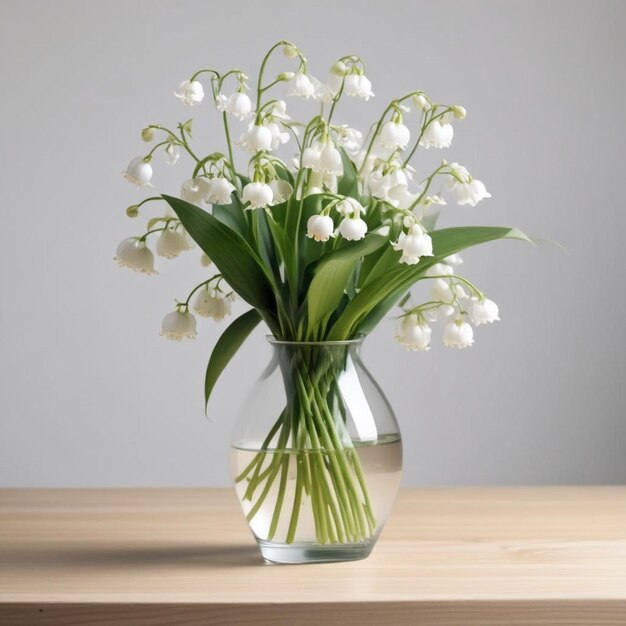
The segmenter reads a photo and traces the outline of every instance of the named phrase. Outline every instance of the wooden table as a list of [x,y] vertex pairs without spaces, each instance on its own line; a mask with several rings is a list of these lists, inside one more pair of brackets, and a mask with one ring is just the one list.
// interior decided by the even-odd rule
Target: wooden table
[[0,624],[10,626],[29,624],[94,626],[103,624],[130,625],[375,626],[414,625],[437,626],[502,626],[511,625],[610,626],[626,624],[626,487],[493,488],[406,490],[401,493],[389,522],[370,559],[349,563],[287,566],[265,564],[260,557],[231,490],[206,489],[112,490],[0,490]]

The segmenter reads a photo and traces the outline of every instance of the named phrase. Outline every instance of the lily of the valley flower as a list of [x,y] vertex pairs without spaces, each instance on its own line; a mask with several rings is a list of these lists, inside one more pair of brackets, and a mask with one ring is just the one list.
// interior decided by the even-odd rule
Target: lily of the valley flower
[[171,143],[167,147],[165,151],[167,157],[167,162],[171,165],[175,165],[181,155],[178,148],[175,144]]
[[278,123],[274,122],[268,122],[264,125],[270,132],[272,138],[271,143],[271,150],[276,150],[280,145],[288,142],[290,138],[290,134],[286,131],[281,129]]
[[315,93],[315,87],[312,81],[306,74],[299,72],[294,75],[289,82],[289,84],[286,94],[290,96],[302,97],[307,99],[313,97]]
[[448,123],[442,123],[438,120],[431,121],[424,131],[419,143],[419,145],[427,149],[431,147],[438,148],[446,148],[451,145],[454,133],[452,125]]
[[167,228],[161,232],[157,238],[156,249],[158,255],[169,259],[177,257],[180,253],[189,249],[189,246],[186,238],[184,234],[170,228]]
[[153,170],[151,164],[141,157],[135,157],[130,162],[123,175],[130,183],[135,185],[138,187],[152,187],[150,182],[153,175]]
[[443,341],[446,347],[461,349],[471,346],[474,342],[473,335],[473,330],[471,325],[461,319],[457,319],[457,320],[447,323],[444,328]]
[[483,199],[491,197],[491,194],[487,191],[483,182],[477,179],[473,179],[468,183],[462,183],[452,178],[451,179],[450,187],[455,193],[457,205],[465,205],[476,206],[477,203]]
[[293,192],[293,187],[287,181],[280,179],[274,179],[270,184],[271,189],[273,194],[272,205],[280,204],[287,201],[291,196]]
[[244,204],[249,206],[244,207],[247,209],[255,209],[268,207],[272,203],[273,197],[273,193],[272,189],[268,184],[260,182],[253,182],[246,185],[243,189],[243,193],[242,195]]
[[393,150],[404,150],[409,142],[410,140],[410,131],[403,123],[394,121],[388,121],[382,127],[379,138],[381,145],[386,148]]
[[245,150],[251,153],[255,153],[259,151],[269,151],[272,149],[273,139],[271,130],[265,126],[262,125],[250,124],[246,133],[242,134],[236,143],[242,147]]
[[371,82],[364,75],[352,74],[344,77],[344,93],[349,96],[355,97],[359,97],[367,101],[369,98],[374,96],[372,89]]
[[394,250],[403,252],[399,262],[411,265],[418,263],[421,257],[426,256],[433,256],[432,239],[416,221],[408,229],[407,233],[402,232],[399,236],[398,241],[392,244]]
[[367,224],[362,218],[345,216],[338,226],[338,231],[341,236],[347,240],[352,241],[363,239],[367,232]]
[[427,351],[430,349],[431,329],[428,325],[421,321],[416,314],[410,314],[404,316],[399,320],[396,331],[395,339],[407,349],[415,351]]
[[319,159],[317,167],[317,171],[328,174],[339,176],[343,175],[343,163],[341,154],[332,141],[328,141],[321,150],[319,155]]
[[209,180],[208,184],[208,191],[206,195],[206,202],[210,204],[226,205],[231,204],[232,200],[231,195],[235,188],[233,184],[230,181],[223,177],[220,177]]
[[240,92],[236,92],[227,97],[221,93],[216,97],[218,110],[229,113],[240,120],[248,118],[252,111],[252,103],[250,98],[246,93]]
[[426,112],[430,111],[432,107],[427,98],[422,94],[418,94],[413,97],[413,102],[416,107],[421,111]]
[[360,131],[344,124],[339,127],[334,127],[337,133],[336,142],[338,146],[343,147],[346,152],[351,155],[355,155],[361,148],[363,140],[363,136]]
[[483,299],[478,299],[473,302],[470,313],[470,317],[473,323],[478,326],[488,323],[492,323],[495,321],[499,321],[499,312],[498,305],[490,299],[485,298]]
[[327,215],[312,215],[307,222],[307,236],[319,242],[324,242],[328,241],[330,237],[334,236],[334,224],[332,218]]
[[201,102],[204,97],[204,92],[202,84],[198,81],[194,81],[184,80],[179,86],[179,90],[174,92],[175,96],[180,99],[183,104],[187,106],[193,106]]
[[203,317],[210,317],[216,321],[220,321],[231,314],[231,306],[232,296],[225,294],[223,291],[210,287],[198,291],[193,300],[192,305],[194,312]]
[[184,338],[190,339],[194,339],[196,335],[196,318],[188,311],[184,311],[176,310],[166,315],[162,323],[161,335],[170,340],[181,342]]
[[181,187],[181,198],[191,203],[196,204],[205,201],[210,191],[209,181],[205,178],[197,177],[196,178],[190,179],[184,182]]
[[120,267],[125,267],[141,273],[150,274],[156,274],[154,267],[154,256],[151,250],[147,246],[145,242],[133,237],[124,240],[117,246],[115,259]]

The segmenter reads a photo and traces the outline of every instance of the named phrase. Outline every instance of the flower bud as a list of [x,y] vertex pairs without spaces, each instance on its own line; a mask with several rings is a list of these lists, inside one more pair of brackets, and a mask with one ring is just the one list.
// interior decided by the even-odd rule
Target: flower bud
[[467,113],[465,108],[459,105],[456,105],[452,107],[452,111],[454,115],[455,118],[461,120],[465,119]]
[[202,266],[206,268],[207,267],[211,266],[212,261],[206,253],[202,253],[200,261]]
[[346,75],[347,71],[347,67],[345,63],[341,61],[337,61],[330,69],[330,73],[336,76],[342,77]]
[[139,212],[139,206],[137,205],[130,205],[126,210],[126,215],[130,218],[134,218],[138,216]]
[[141,137],[143,141],[147,142],[151,142],[154,138],[155,134],[155,129],[150,127],[147,127],[141,130]]
[[290,44],[288,44],[283,47],[283,54],[288,58],[296,58],[298,55],[298,51],[296,47]]
[[430,104],[425,96],[420,94],[413,97],[413,102],[416,107],[420,110],[424,112],[428,112],[432,108]]
[[294,72],[281,72],[277,77],[278,82],[279,81],[287,81],[291,80],[295,76]]

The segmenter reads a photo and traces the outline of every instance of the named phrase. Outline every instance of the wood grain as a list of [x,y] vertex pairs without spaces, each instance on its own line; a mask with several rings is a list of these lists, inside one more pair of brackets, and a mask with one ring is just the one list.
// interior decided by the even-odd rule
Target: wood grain
[[402,491],[388,524],[371,557],[361,562],[296,566],[267,565],[261,559],[231,490],[0,490],[0,625],[18,626],[27,624],[96,626],[101,624],[283,626],[334,625],[517,626],[624,626],[626,622],[626,487],[558,487],[550,488],[481,488]]

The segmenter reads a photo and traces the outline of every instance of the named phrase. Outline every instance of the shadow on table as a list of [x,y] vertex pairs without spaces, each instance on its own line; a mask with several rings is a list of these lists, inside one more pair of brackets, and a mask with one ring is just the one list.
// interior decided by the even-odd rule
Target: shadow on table
[[9,570],[59,566],[66,569],[73,566],[81,569],[98,568],[126,568],[135,569],[139,568],[170,567],[245,567],[266,565],[255,544],[211,545],[192,545],[184,546],[178,545],[147,545],[139,547],[109,546],[71,546],[45,549],[39,551],[35,548],[25,554],[23,550],[19,554],[11,552],[3,554],[1,568]]

